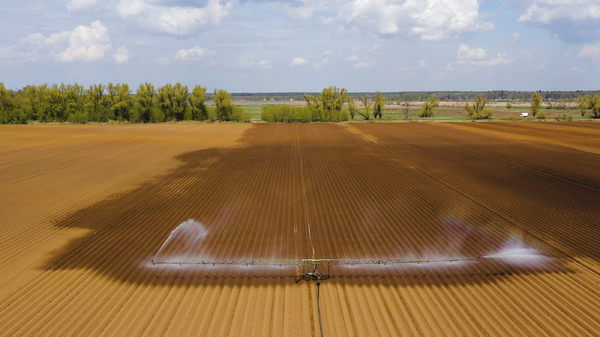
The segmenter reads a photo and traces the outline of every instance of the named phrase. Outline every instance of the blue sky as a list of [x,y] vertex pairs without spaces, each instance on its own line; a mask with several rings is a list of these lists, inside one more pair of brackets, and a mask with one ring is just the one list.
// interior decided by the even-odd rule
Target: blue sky
[[350,91],[493,90],[576,90],[598,89],[600,74],[600,0],[424,0],[304,0],[300,1],[186,0],[27,0],[3,3],[0,13],[0,81],[15,89],[31,84],[77,82],[86,86],[96,83],[127,83],[134,87],[146,81],[159,85],[178,82],[192,86],[198,84],[212,88],[224,88],[232,92],[318,91],[330,85],[346,87]]

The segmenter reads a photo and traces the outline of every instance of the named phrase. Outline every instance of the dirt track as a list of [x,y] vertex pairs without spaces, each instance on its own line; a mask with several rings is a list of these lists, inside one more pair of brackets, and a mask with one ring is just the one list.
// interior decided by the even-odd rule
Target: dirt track
[[[184,234],[164,246],[163,256],[218,261],[312,258],[403,259],[448,259],[485,257],[478,262],[334,267],[334,276],[320,286],[325,336],[452,335],[600,335],[600,307],[599,198],[600,130],[596,123],[539,124],[521,123],[428,124],[186,125],[121,126],[33,126],[0,128],[0,187],[3,210],[0,216],[0,335],[202,335],[245,336],[318,335],[315,282],[294,283],[294,267],[207,266],[203,267],[153,266],[151,262],[169,235],[181,223],[191,218],[204,225],[202,244],[191,244]],[[526,249],[536,256],[487,258],[510,248]]]

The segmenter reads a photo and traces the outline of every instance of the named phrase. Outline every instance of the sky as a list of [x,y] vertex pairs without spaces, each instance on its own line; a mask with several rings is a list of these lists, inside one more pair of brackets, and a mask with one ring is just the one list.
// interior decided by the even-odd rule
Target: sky
[[157,86],[179,82],[192,87],[198,84],[210,88],[222,88],[232,92],[314,92],[333,85],[355,92],[524,90],[598,90],[600,82],[600,0],[307,0],[285,1],[251,0],[3,0],[0,12],[0,82],[13,89],[46,83],[78,83],[87,87],[92,84],[127,83],[134,88],[147,81]]

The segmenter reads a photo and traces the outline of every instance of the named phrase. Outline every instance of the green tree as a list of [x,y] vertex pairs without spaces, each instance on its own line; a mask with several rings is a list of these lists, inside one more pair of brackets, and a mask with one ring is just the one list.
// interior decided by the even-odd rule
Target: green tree
[[221,89],[217,90],[216,87],[212,96],[212,100],[213,100],[216,106],[216,110],[217,118],[222,121],[229,121],[232,110],[232,95],[225,90]]
[[111,115],[106,107],[107,101],[105,94],[106,87],[101,84],[96,85],[92,85],[87,89],[86,94],[86,102],[84,106],[85,111],[89,117],[90,120],[98,122],[104,122],[110,119]]
[[435,93],[428,98],[426,100],[423,105],[420,115],[420,117],[433,117],[435,114],[435,108],[438,106],[439,102],[438,97]]
[[164,115],[166,120],[183,120],[187,109],[189,108],[188,103],[189,92],[187,86],[184,86],[180,83],[176,83],[175,85],[169,84],[159,88],[156,97],[157,103]]
[[469,105],[468,101],[465,101],[465,109],[467,112],[469,117],[473,119],[488,119],[491,117],[492,111],[491,109],[484,110],[487,103],[487,100],[483,98],[483,94],[479,94],[475,102],[471,105]]
[[159,110],[156,106],[155,102],[156,92],[155,87],[150,83],[146,82],[138,87],[137,91],[133,99],[134,103],[133,110],[135,114],[135,119],[144,122],[148,122],[152,120],[157,110]]
[[199,85],[196,85],[193,90],[189,98],[190,102],[190,106],[193,120],[204,120],[208,119],[208,110],[205,104],[205,95],[207,88]]
[[578,96],[577,107],[579,110],[582,116],[585,116],[589,108],[590,98],[591,98],[589,95],[581,96],[582,95]]
[[531,106],[530,108],[532,112],[533,117],[535,117],[539,112],[541,107],[542,97],[538,92],[536,92],[532,95],[531,100]]
[[589,102],[589,106],[593,115],[594,118],[600,118],[600,96],[596,95],[595,96],[590,98]]
[[117,119],[121,121],[124,120],[131,120],[131,111],[133,106],[133,102],[130,90],[128,84],[119,84],[113,85],[111,82],[107,87],[108,93],[109,91],[110,101],[109,106],[115,117]]
[[304,94],[304,98],[307,104],[307,106],[321,110],[334,111],[340,111],[343,105],[347,100],[347,90],[344,88],[337,88],[336,86],[332,86],[328,88],[324,88],[320,95],[317,97],[308,94]]
[[351,97],[347,97],[348,109],[351,119],[354,119],[354,117],[357,112],[356,106],[353,99]]
[[370,118],[370,112],[371,104],[372,104],[367,97],[363,96],[361,96],[360,99],[365,109],[364,108],[364,112],[362,112],[359,110],[357,110],[358,114],[360,114],[365,120],[369,120]]
[[0,123],[5,124],[11,122],[10,113],[12,109],[12,92],[6,89],[4,83],[0,82]]
[[375,95],[374,110],[374,118],[377,118],[382,119],[384,108],[385,103],[384,99],[382,95],[378,90]]
[[509,102],[507,102],[506,107],[508,109],[512,109],[512,104]]

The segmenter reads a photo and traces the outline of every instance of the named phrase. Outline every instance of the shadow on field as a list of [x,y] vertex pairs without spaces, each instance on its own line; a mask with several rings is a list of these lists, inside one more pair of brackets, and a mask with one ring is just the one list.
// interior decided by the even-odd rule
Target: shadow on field
[[[392,264],[384,266],[333,266],[332,276],[338,278],[414,278],[413,282],[431,285],[431,279],[464,276],[464,283],[495,282],[495,276],[540,273],[571,273],[560,259],[549,256],[544,247],[527,236],[508,229],[503,220],[440,185],[421,177],[419,173],[380,152],[363,139],[336,125],[273,125],[257,126],[246,131],[239,143],[251,146],[221,149],[215,148],[191,152],[178,156],[181,166],[131,191],[78,211],[55,223],[58,228],[77,227],[91,230],[87,236],[72,241],[54,254],[49,262],[53,269],[89,269],[122,282],[158,284],[169,284],[170,280],[186,278],[192,283],[207,279],[252,278],[278,278],[292,282],[296,271],[294,267],[276,266],[154,266],[151,261],[179,225],[191,219],[203,227],[199,232],[189,231],[166,246],[172,256],[199,261],[241,261],[316,258],[349,258],[394,260],[431,259],[429,264]],[[433,260],[485,256],[478,263],[434,263]]]

